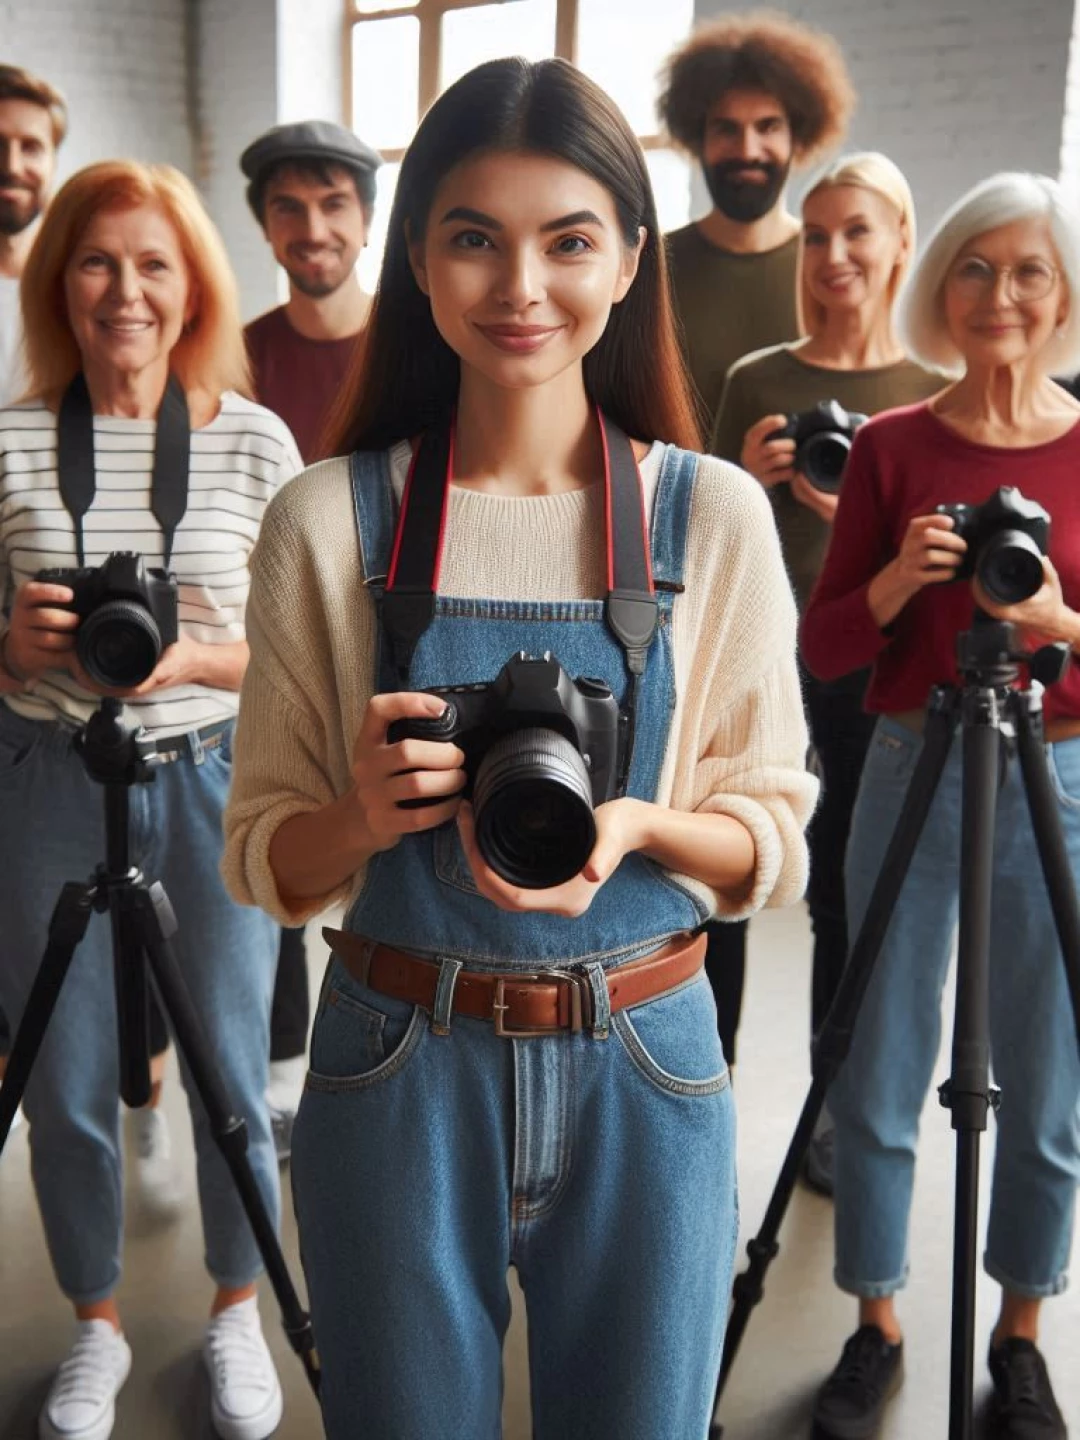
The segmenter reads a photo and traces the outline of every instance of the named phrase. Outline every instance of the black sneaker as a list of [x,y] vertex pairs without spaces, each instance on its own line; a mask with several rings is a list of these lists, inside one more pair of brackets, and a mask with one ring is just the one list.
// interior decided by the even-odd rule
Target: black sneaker
[[1044,1358],[1032,1341],[1020,1338],[1009,1338],[989,1351],[989,1367],[995,1391],[988,1411],[990,1440],[1066,1440],[1067,1433],[1063,1417],[1054,1396]]
[[888,1401],[900,1387],[903,1377],[903,1343],[890,1344],[877,1326],[864,1325],[846,1343],[840,1361],[819,1392],[814,1409],[814,1420],[818,1434],[831,1440],[869,1440],[876,1432]]

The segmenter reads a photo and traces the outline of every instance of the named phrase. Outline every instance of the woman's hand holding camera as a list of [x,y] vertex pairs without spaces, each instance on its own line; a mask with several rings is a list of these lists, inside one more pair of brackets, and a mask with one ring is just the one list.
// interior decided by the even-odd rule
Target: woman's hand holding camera
[[796,499],[829,525],[834,521],[839,502],[839,493],[828,493],[817,488],[800,471],[795,471],[790,482],[792,493]]
[[793,461],[796,447],[793,439],[767,439],[770,435],[787,424],[788,416],[781,414],[774,414],[762,418],[746,432],[740,457],[741,466],[755,477],[767,489],[784,482],[792,482],[794,476]]
[[995,619],[1013,624],[1022,629],[1025,639],[1034,649],[1045,643],[1064,641],[1074,648],[1080,647],[1080,616],[1065,603],[1060,578],[1049,556],[1043,555],[1042,560],[1044,578],[1042,586],[1035,594],[1016,604],[1000,605],[992,601],[977,578],[972,582],[973,595],[980,608]]
[[73,591],[65,586],[29,580],[19,587],[14,598],[9,627],[0,650],[4,667],[15,679],[22,681],[33,679],[48,670],[69,668],[74,652],[74,634],[80,619],[74,612],[59,607],[74,600]]
[[595,895],[618,867],[625,855],[642,847],[646,836],[642,824],[644,802],[627,797],[602,803],[594,812],[598,836],[592,852],[580,874],[563,884],[547,889],[529,889],[516,886],[506,881],[487,865],[477,844],[472,806],[463,802],[456,815],[462,846],[479,893],[499,908],[510,911],[551,913],[575,919],[587,911]]
[[954,531],[954,522],[950,516],[932,514],[911,518],[898,555],[884,567],[870,584],[867,597],[869,608],[877,626],[882,629],[895,618],[914,595],[926,585],[950,581],[963,559],[968,544]]
[[[411,738],[391,744],[386,739],[391,723],[404,719],[437,719],[446,708],[443,699],[423,692],[391,692],[375,695],[369,703],[353,753],[352,775],[355,784],[349,796],[364,837],[363,848],[373,853],[394,847],[403,836],[431,829],[455,817],[466,780],[463,751],[452,743]],[[401,801],[429,801],[418,808],[401,808]]]

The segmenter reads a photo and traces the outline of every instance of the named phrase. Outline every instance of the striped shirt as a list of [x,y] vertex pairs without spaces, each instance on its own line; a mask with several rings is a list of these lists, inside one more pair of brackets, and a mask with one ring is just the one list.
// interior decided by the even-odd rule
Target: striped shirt
[[[248,564],[269,499],[302,467],[290,430],[276,415],[239,395],[226,392],[217,417],[191,434],[191,464],[187,510],[175,534],[170,567],[177,577],[180,631],[195,641],[212,644],[242,641],[249,584]],[[0,594],[3,598],[2,634],[16,589],[44,568],[77,566],[74,522],[63,504],[58,485],[56,415],[40,401],[0,409]],[[163,565],[163,535],[150,507],[155,420],[94,416],[96,494],[83,522],[86,566],[99,566],[113,551],[138,550],[148,567]],[[142,725],[154,738],[176,735],[233,717],[238,710],[238,693],[187,683],[126,703],[125,723]],[[27,718],[85,723],[100,701],[63,669],[47,671],[21,693],[3,697],[13,710]]]

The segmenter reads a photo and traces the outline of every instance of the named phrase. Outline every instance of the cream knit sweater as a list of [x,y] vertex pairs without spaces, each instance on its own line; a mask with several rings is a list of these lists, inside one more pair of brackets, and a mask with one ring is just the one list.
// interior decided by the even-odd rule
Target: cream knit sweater
[[[805,770],[807,738],[795,661],[796,614],[767,497],[756,481],[725,461],[701,457],[691,507],[683,592],[673,602],[672,635],[677,697],[656,799],[672,808],[733,815],[750,830],[756,845],[756,877],[747,903],[735,907],[700,883],[680,876],[717,913],[737,919],[765,905],[787,904],[802,896],[808,869],[803,831],[816,799],[817,783]],[[222,869],[230,892],[241,903],[258,905],[284,924],[296,925],[359,892],[363,870],[339,890],[300,905],[285,904],[267,860],[271,837],[290,815],[317,809],[348,791],[352,749],[375,684],[376,612],[361,566],[347,461],[336,459],[315,465],[287,484],[270,503],[253,557],[246,632],[252,654],[241,696]],[[537,497],[502,497],[454,486],[451,492],[440,594],[544,601],[602,597],[605,592],[605,542],[600,487]],[[648,496],[654,489],[663,447],[657,444],[640,465]],[[390,453],[399,494],[410,454],[404,443]]]

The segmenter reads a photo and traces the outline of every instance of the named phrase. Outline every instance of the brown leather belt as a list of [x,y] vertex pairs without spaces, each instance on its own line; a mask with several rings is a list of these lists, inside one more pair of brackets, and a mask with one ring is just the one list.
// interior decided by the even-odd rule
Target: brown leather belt
[[[459,971],[453,991],[452,1013],[494,1022],[496,1034],[516,1038],[592,1028],[594,1021],[593,993],[588,975],[580,969],[493,973]],[[433,1011],[440,970],[439,963],[368,941],[355,934],[325,928],[322,933],[334,954],[355,980],[378,992]],[[706,944],[705,934],[679,936],[644,958],[605,971],[610,1009],[613,1013],[668,994],[693,978],[703,966]]]

